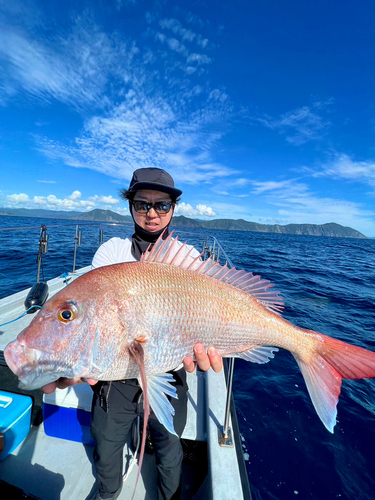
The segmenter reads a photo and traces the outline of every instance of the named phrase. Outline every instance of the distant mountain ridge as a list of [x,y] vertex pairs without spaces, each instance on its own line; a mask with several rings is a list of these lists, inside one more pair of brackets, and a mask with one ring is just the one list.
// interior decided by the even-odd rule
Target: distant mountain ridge
[[[356,238],[367,239],[367,237],[358,231],[352,228],[342,226],[336,223],[328,223],[320,225],[310,224],[289,224],[284,226],[276,224],[275,225],[261,224],[240,219],[235,220],[229,219],[200,220],[188,218],[184,216],[175,216],[172,221],[172,226],[184,228],[199,228],[215,230],[231,230],[285,234],[335,237]],[[116,222],[131,223],[133,219],[129,216],[123,216],[110,210],[106,210],[96,209],[89,212],[76,212],[56,211],[37,209],[14,209],[0,208],[0,215],[9,216],[52,218],[98,222]]]
[[335,223],[328,223],[320,225],[310,224],[289,224],[284,226],[278,225],[269,225],[256,223],[240,219],[236,220],[228,219],[219,219],[206,221],[191,219],[181,216],[177,216],[173,218],[172,224],[179,227],[202,228],[206,229],[243,231],[272,233],[302,235],[356,238],[366,239],[367,237],[358,231],[349,227],[345,227]]
[[77,214],[69,218],[76,220],[94,221],[107,222],[133,222],[132,216],[123,216],[114,212],[110,210],[95,209],[89,212]]

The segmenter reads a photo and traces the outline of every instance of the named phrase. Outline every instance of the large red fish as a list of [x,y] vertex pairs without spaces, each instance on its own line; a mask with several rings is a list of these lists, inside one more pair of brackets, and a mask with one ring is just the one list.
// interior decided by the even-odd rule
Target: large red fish
[[198,341],[207,347],[214,345],[222,356],[234,355],[253,362],[264,363],[271,358],[276,347],[287,349],[293,354],[302,372],[315,409],[328,430],[332,432],[336,421],[336,406],[341,389],[342,378],[355,379],[375,377],[375,353],[293,325],[280,316],[282,302],[277,292],[269,292],[269,282],[251,274],[222,266],[212,261],[180,257],[187,251],[176,239],[169,237],[164,241],[160,238],[151,252],[146,252],[140,262],[124,263],[96,269],[79,278],[50,299],[25,330],[4,350],[5,359],[25,388],[34,389],[53,381],[60,377],[111,380],[139,377],[148,393],[151,407],[162,423],[173,433],[172,410],[163,393],[174,395],[167,375],[157,376],[177,367],[186,356],[193,356],[193,347]]

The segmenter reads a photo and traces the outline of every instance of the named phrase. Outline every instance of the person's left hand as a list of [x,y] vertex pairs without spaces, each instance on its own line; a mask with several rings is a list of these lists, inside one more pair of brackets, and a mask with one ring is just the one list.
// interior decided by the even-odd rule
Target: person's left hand
[[[194,347],[194,351],[196,362],[201,370],[208,371],[210,367],[217,373],[221,372],[223,365],[223,360],[219,355],[214,347],[210,347],[207,353],[204,347],[201,343],[197,343]],[[191,357],[186,357],[183,362],[185,370],[190,373],[194,372],[195,368],[195,363]]]

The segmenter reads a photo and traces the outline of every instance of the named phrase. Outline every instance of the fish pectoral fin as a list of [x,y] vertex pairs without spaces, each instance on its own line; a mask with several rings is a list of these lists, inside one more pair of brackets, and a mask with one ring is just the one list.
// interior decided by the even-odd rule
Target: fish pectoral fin
[[224,357],[234,357],[243,359],[247,361],[260,364],[264,364],[268,362],[275,357],[274,352],[280,351],[277,347],[264,346],[255,346],[247,351],[226,356]]
[[165,373],[152,376],[147,378],[149,403],[152,410],[161,424],[172,434],[177,435],[174,429],[173,422],[173,418],[175,411],[167,397],[168,396],[178,399],[175,387],[170,383],[176,381],[171,373]]
[[96,328],[92,346],[91,349],[90,359],[89,362],[91,378],[94,378],[102,373],[104,373],[109,370],[114,361],[114,356],[112,352],[107,349],[104,356],[101,347],[101,334],[97,326]]

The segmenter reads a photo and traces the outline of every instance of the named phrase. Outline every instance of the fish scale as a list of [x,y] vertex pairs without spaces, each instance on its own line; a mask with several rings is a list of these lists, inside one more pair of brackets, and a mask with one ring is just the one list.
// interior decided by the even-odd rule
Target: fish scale
[[[133,305],[139,315],[147,303],[147,312],[143,312],[154,332],[159,332],[160,336],[166,335],[170,344],[178,344],[181,331],[185,333],[187,348],[182,345],[174,355],[179,364],[183,355],[192,355],[192,345],[198,341],[210,346],[214,339],[217,348],[224,351],[233,348],[235,353],[244,343],[244,338],[249,338],[249,324],[250,317],[248,304],[253,298],[231,287],[225,287],[222,291],[217,289],[217,282],[205,276],[197,275],[193,272],[172,268],[165,272],[165,264],[153,264],[149,266],[140,263],[138,267],[147,266],[146,272],[153,276],[152,282],[159,281],[158,286],[154,286],[151,291],[143,289],[141,301],[138,297],[132,298],[129,307]],[[133,266],[133,272],[138,273],[143,271]],[[181,295],[176,297],[175,288],[179,289]],[[162,348],[158,360],[164,356]],[[173,287],[168,286],[173,281]],[[238,305],[242,301],[242,308]],[[147,344],[145,350],[147,357]]]

